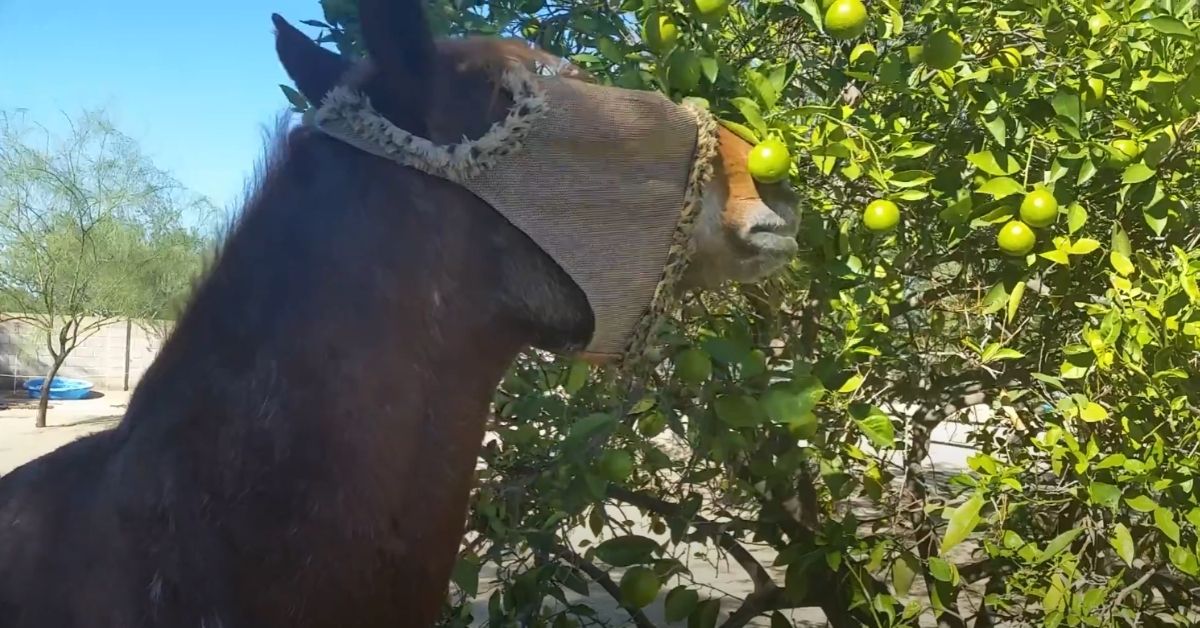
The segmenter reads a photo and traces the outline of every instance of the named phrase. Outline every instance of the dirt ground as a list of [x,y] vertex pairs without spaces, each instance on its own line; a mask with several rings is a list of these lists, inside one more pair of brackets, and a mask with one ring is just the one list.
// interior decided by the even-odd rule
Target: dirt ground
[[48,453],[85,435],[113,427],[124,414],[129,395],[126,391],[92,393],[92,398],[72,401],[51,401],[46,428],[35,428],[36,401],[23,394],[7,394],[0,397],[0,436],[0,476],[28,461]]
[[[76,401],[53,401],[48,416],[48,428],[35,428],[36,402],[22,395],[0,396],[0,475],[85,435],[115,426],[125,411],[129,396],[125,391],[108,391],[94,394],[92,398]],[[706,597],[726,597],[722,617],[734,609],[736,599],[743,598],[752,591],[753,585],[741,567],[697,546],[679,554],[686,558],[698,584]],[[592,606],[609,627],[633,625],[612,599],[597,586],[591,585],[591,598],[571,600]],[[936,445],[928,462],[944,472],[962,467],[970,451],[959,446]],[[796,609],[789,613],[795,627],[826,625],[823,614],[817,609]],[[481,575],[481,591],[475,603],[477,626],[486,620],[491,571],[485,570]],[[783,570],[770,567],[775,555],[770,549],[751,547],[750,551],[773,575],[778,583],[783,583]],[[645,520],[633,508],[619,509],[612,507],[611,514],[631,520],[640,533],[653,537]],[[644,611],[655,625],[664,625],[662,603],[666,593],[665,588],[658,600]],[[570,534],[573,546],[592,537],[589,530],[579,529]],[[938,435],[947,441],[961,441],[960,435],[947,433]],[[770,625],[768,618],[760,618],[749,625],[765,627]],[[615,581],[620,578],[620,572],[610,574]],[[921,594],[919,583],[912,593]]]

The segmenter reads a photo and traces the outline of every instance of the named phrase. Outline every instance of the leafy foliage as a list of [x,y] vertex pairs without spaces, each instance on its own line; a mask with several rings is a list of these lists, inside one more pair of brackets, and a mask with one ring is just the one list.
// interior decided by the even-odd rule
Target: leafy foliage
[[[520,361],[497,395],[495,425],[504,447],[488,446],[458,584],[470,595],[482,564],[494,565],[500,583],[487,600],[489,625],[571,625],[596,615],[566,593],[589,594],[589,580],[618,596],[608,569],[650,565],[661,579],[669,617],[696,626],[741,626],[757,615],[785,627],[784,608],[819,605],[833,625],[916,626],[917,616],[936,617],[940,625],[1150,626],[1194,624],[1200,603],[1200,492],[1195,482],[1200,434],[1200,227],[1195,131],[1200,102],[1195,1],[1163,0],[1076,3],[1058,0],[871,1],[865,34],[847,41],[827,36],[818,0],[737,1],[718,19],[700,19],[692,0],[432,0],[433,13],[444,32],[522,35],[615,84],[701,99],[747,139],[782,138],[797,158],[790,175],[805,198],[798,257],[785,273],[768,281],[690,298],[670,331],[660,366],[632,396],[599,373],[581,379],[581,365],[532,353]],[[997,230],[1018,217],[1024,195],[1044,188],[1061,209],[1027,256],[1007,256],[997,248]],[[935,428],[974,415],[976,455],[946,483],[925,464]],[[724,599],[687,566],[696,542],[744,567],[756,588],[745,599]],[[323,39],[354,53],[358,33],[352,1],[324,0]],[[932,68],[922,59],[924,42],[939,29],[960,35],[964,54],[945,70]],[[860,223],[863,207],[883,197],[900,206],[902,223],[893,231],[873,234]],[[630,451],[638,464],[627,481],[610,483],[593,468],[604,448]],[[679,29],[675,47],[645,46],[640,29],[664,15]],[[471,612],[460,596],[447,610],[448,625],[465,625]],[[650,529],[633,526],[614,505],[639,509]],[[769,547],[775,564],[765,566],[746,548]],[[637,625],[652,625],[640,610],[628,610]]]
[[[206,202],[190,199],[181,186],[147,160],[133,141],[116,130],[102,113],[87,112],[71,122],[65,137],[53,137],[46,129],[27,123],[22,116],[0,116],[0,317],[16,317],[34,326],[43,337],[52,361],[48,377],[52,377],[76,346],[116,316],[150,319],[173,317],[175,307],[190,292],[191,281],[198,272],[207,239],[205,233],[184,227],[184,214],[204,225]],[[38,424],[44,424],[44,398]]]

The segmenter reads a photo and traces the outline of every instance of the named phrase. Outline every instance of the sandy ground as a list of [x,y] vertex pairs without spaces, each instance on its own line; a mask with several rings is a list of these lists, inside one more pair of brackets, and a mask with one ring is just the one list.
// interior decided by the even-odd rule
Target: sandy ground
[[[36,402],[22,396],[0,397],[0,455],[0,476],[25,463],[87,434],[114,427],[124,413],[129,393],[117,391],[98,393],[91,399],[75,401],[54,401],[48,416],[48,428],[34,428]],[[722,617],[734,609],[736,599],[743,598],[752,591],[752,583],[740,567],[699,546],[680,548],[677,554],[693,572],[696,583],[706,597],[726,597]],[[611,598],[593,583],[588,599],[572,598],[572,602],[585,603],[597,610],[601,618],[610,626],[633,625]],[[944,473],[963,468],[971,450],[958,446],[944,444],[934,446],[928,463]],[[481,575],[481,591],[474,605],[477,626],[487,617],[487,598],[494,573],[486,569]],[[796,627],[825,625],[823,614],[818,609],[799,609],[789,612]],[[655,537],[635,509],[612,507],[609,514],[630,520],[640,534]],[[774,576],[778,583],[783,583],[783,570],[771,568],[775,556],[769,549],[750,547],[751,551]],[[665,588],[657,601],[645,610],[647,617],[657,625],[666,625],[662,615],[662,601],[666,593]],[[935,437],[946,442],[964,442],[964,435],[955,431],[962,428],[948,427]],[[577,529],[570,534],[571,543],[576,546],[593,537],[587,529]],[[766,617],[750,625],[765,627],[771,625]],[[915,596],[923,593],[919,582],[912,591]],[[620,570],[610,574],[615,581],[620,577]]]
[[0,397],[0,412],[0,475],[5,474],[24,463],[45,454],[88,434],[113,427],[124,413],[129,396],[125,391],[95,393],[92,398],[73,401],[52,401],[47,417],[47,428],[35,428],[36,401],[22,395],[9,395]]

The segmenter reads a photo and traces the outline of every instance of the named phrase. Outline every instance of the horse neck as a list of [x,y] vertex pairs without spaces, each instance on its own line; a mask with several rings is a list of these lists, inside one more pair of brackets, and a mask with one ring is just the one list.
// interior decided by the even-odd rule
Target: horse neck
[[304,518],[323,517],[321,525],[347,527],[400,537],[419,564],[422,552],[452,553],[459,537],[489,401],[496,384],[526,339],[496,311],[491,244],[492,213],[465,191],[366,156],[329,139],[294,131],[279,163],[270,169],[210,274],[133,397],[125,428],[148,439],[178,427],[190,436],[188,451],[208,459],[191,461],[210,490],[229,498],[252,489],[258,496],[253,517],[289,519],[295,506],[303,503]]

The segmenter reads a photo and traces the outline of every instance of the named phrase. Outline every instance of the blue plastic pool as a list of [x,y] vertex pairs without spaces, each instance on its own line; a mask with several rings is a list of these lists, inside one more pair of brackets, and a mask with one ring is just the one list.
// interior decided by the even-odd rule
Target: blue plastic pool
[[[76,400],[85,398],[94,388],[94,384],[84,380],[55,377],[51,384],[49,398],[56,400]],[[34,378],[26,381],[25,386],[31,398],[40,398],[45,378]]]

